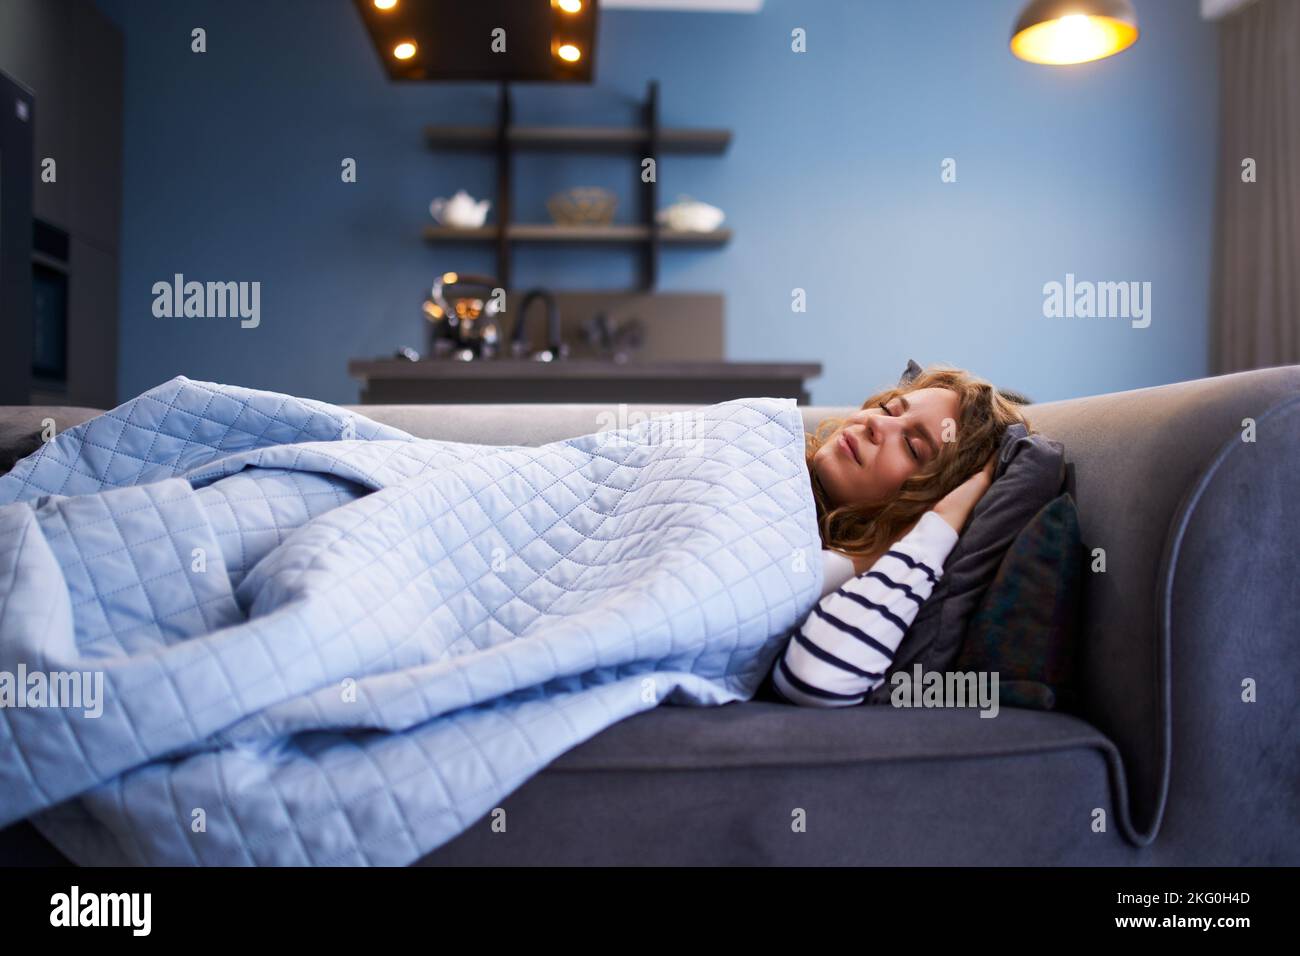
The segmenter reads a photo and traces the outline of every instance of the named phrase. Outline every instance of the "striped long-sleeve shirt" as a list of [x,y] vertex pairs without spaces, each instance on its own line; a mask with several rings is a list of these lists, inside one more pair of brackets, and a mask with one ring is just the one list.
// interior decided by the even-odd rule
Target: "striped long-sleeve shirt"
[[862,574],[852,577],[852,563],[847,557],[836,555],[848,568],[848,580],[836,588],[833,578],[828,582],[821,599],[800,627],[794,630],[787,645],[776,661],[770,679],[778,695],[790,703],[807,706],[849,706],[859,704],[883,681],[897,649],[921,605],[942,576],[944,563],[958,539],[958,533],[934,511],[928,511],[904,537]]

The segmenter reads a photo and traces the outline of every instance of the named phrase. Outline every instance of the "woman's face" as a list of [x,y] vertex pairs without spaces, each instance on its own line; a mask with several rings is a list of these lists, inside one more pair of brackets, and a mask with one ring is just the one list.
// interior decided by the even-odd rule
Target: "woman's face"
[[955,423],[959,410],[959,400],[956,392],[941,386],[915,390],[886,402],[887,408],[872,407],[855,411],[813,456],[813,467],[833,507],[848,504],[883,506],[896,494],[904,480],[934,460],[940,452],[945,436],[945,419]]

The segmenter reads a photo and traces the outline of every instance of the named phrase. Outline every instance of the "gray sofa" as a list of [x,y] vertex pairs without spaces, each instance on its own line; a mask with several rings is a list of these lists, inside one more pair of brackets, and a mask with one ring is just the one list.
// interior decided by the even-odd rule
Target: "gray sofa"
[[[1083,668],[1087,700],[1083,717],[1004,707],[992,721],[972,709],[801,709],[766,700],[702,709],[667,706],[627,719],[564,755],[505,800],[509,832],[493,833],[486,818],[424,859],[422,864],[1002,864],[1157,865],[1300,864],[1300,597],[1295,566],[1300,553],[1300,366],[1288,366],[1026,407],[1035,427],[1066,445],[1086,546],[1105,550],[1106,571],[1088,575]],[[534,444],[598,430],[601,405],[367,406],[356,410],[422,436],[486,443]],[[0,449],[28,439],[47,415],[66,428],[93,413],[93,409],[0,409]],[[25,822],[0,833],[0,863],[56,862],[60,856]],[[847,408],[803,408],[807,427]],[[629,413],[671,410],[687,406],[630,406]],[[1254,419],[1255,442],[1242,440],[1244,419]],[[794,832],[792,813],[806,813],[806,831]],[[1247,681],[1254,681],[1255,702],[1242,700]]]

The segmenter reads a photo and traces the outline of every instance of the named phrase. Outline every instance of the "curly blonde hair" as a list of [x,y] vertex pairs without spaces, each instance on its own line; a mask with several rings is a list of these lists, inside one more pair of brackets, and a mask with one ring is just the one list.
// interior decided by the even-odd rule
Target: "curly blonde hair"
[[1001,391],[987,380],[952,365],[935,364],[927,366],[906,384],[873,394],[860,407],[866,409],[888,403],[897,397],[922,388],[941,387],[955,391],[959,400],[955,441],[944,442],[938,456],[904,481],[895,497],[883,507],[848,503],[832,508],[813,467],[813,457],[847,420],[840,418],[823,419],[813,434],[806,435],[805,456],[817,509],[818,524],[823,548],[839,551],[853,558],[874,558],[899,539],[927,511],[980,468],[999,449],[1007,428],[1021,422],[1031,434],[1035,431],[1018,407],[1029,401],[1017,392]]

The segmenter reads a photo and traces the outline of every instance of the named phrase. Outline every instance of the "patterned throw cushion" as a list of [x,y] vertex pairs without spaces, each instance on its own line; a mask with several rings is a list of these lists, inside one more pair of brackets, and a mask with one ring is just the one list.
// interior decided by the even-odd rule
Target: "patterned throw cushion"
[[1043,507],[1012,543],[979,607],[971,619],[954,670],[998,672],[1000,705],[1077,712],[1080,704],[1077,667],[1086,558],[1074,499],[1067,491]]

